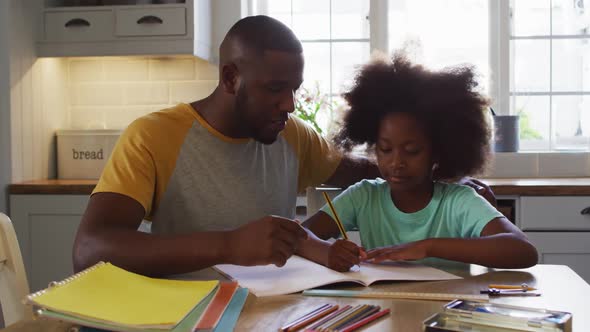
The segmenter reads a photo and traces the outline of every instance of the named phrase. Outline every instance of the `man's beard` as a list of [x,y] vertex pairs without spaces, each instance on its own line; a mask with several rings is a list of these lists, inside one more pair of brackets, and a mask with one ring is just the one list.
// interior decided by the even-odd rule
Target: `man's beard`
[[264,135],[258,123],[252,123],[253,118],[247,116],[250,108],[248,103],[249,99],[243,85],[238,89],[234,106],[234,113],[237,118],[239,123],[246,128],[248,136],[253,139],[263,144],[269,145],[275,142],[278,136],[270,137]]

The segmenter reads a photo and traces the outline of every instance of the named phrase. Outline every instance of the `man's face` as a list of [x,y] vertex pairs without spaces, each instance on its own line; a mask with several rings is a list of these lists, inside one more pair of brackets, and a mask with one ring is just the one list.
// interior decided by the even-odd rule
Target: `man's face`
[[242,80],[236,95],[236,112],[252,138],[264,144],[271,144],[276,140],[279,133],[284,129],[290,113],[294,111],[294,94],[303,81],[303,71],[304,63],[302,54],[266,50],[262,56],[249,66],[247,70],[242,73]]

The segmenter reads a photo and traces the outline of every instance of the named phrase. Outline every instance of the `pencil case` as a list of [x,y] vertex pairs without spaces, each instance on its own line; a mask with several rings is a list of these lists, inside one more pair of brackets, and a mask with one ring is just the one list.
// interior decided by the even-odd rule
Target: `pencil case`
[[524,307],[492,303],[486,303],[462,300],[454,300],[444,306],[444,311],[430,317],[423,322],[423,331],[451,331],[490,332],[503,331],[510,329],[517,331],[548,332],[571,332],[572,328],[572,313],[557,311]]

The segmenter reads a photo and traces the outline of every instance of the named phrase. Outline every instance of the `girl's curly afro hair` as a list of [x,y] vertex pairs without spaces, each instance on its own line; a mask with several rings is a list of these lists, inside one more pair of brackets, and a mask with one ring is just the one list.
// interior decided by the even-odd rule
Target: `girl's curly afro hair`
[[430,71],[419,65],[413,64],[402,54],[398,53],[389,60],[374,60],[360,69],[350,90],[343,95],[350,108],[345,112],[341,129],[335,137],[336,144],[349,152],[354,146],[366,144],[371,148],[375,145],[381,120],[388,114],[395,112],[406,112],[415,116],[424,127],[432,145],[432,150],[438,163],[438,168],[434,175],[437,180],[453,180],[483,171],[489,154],[490,129],[485,114],[489,105],[489,100],[476,91],[477,83],[472,68],[467,66],[455,67],[438,71]]

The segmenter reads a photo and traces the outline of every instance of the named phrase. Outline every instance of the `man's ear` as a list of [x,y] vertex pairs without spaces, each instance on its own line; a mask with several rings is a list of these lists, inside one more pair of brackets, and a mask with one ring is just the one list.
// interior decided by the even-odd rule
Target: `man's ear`
[[221,79],[220,77],[221,82],[224,92],[230,94],[235,95],[238,89],[240,81],[240,76],[239,71],[237,67],[234,63],[229,63],[222,66],[221,75]]

